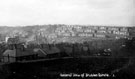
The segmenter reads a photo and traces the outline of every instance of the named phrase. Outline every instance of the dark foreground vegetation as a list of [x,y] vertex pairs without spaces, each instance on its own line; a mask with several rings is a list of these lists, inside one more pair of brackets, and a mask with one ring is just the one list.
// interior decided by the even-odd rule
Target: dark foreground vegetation
[[[0,68],[0,79],[51,79],[58,79],[62,78],[63,79],[74,78],[72,77],[77,78],[77,76],[74,75],[77,74],[85,74],[84,78],[89,77],[91,77],[87,75],[86,77],[86,74],[109,74],[103,78],[107,77],[109,78],[111,77],[115,77],[123,79],[123,78],[130,79],[134,78],[135,72],[135,58],[120,58],[96,57],[82,57],[80,58],[70,58],[60,59],[44,61],[31,63],[14,63],[6,65],[6,64]],[[62,76],[62,74],[72,74],[72,76]],[[81,76],[79,77],[80,79],[81,77]]]

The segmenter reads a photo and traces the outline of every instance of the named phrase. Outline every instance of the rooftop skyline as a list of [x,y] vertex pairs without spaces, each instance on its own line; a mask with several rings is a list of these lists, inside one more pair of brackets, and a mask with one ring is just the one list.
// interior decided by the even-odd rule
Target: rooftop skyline
[[135,5],[134,7],[135,1],[133,0],[1,0],[0,3],[0,26],[20,26],[33,25],[52,24],[70,24],[90,25],[106,25],[125,26],[135,26]]

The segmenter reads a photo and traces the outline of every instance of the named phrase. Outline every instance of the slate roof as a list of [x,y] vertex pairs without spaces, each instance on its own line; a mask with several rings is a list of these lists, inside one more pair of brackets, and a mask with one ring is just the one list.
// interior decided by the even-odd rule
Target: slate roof
[[13,57],[26,56],[35,54],[37,53],[35,53],[30,49],[28,49],[24,51],[17,49],[12,49],[14,50],[7,49],[3,54],[3,56],[8,56],[8,55]]

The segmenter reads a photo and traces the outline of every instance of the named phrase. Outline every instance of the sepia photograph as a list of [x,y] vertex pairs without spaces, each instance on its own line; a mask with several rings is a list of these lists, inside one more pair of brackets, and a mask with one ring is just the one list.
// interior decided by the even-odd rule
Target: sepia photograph
[[0,79],[87,79],[99,78],[103,79],[107,78],[108,79],[112,78],[125,79],[135,79],[135,0],[0,0]]

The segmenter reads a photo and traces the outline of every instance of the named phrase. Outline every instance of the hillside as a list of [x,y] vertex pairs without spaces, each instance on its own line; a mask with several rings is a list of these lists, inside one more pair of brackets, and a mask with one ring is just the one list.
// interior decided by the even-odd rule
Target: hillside
[[49,42],[47,43],[60,42],[78,42],[78,41],[80,42],[85,40],[89,40],[95,38],[99,38],[103,39],[107,37],[108,38],[123,37],[121,38],[128,37],[129,35],[128,27],[117,27],[113,26],[109,27],[105,26],[91,26],[75,25],[64,25],[60,24],[62,25],[36,25],[32,26],[16,27],[8,27],[6,26],[0,27],[0,40],[3,41],[5,40],[5,37],[12,37],[19,36],[20,39],[24,41],[22,42],[33,42],[44,43]]

